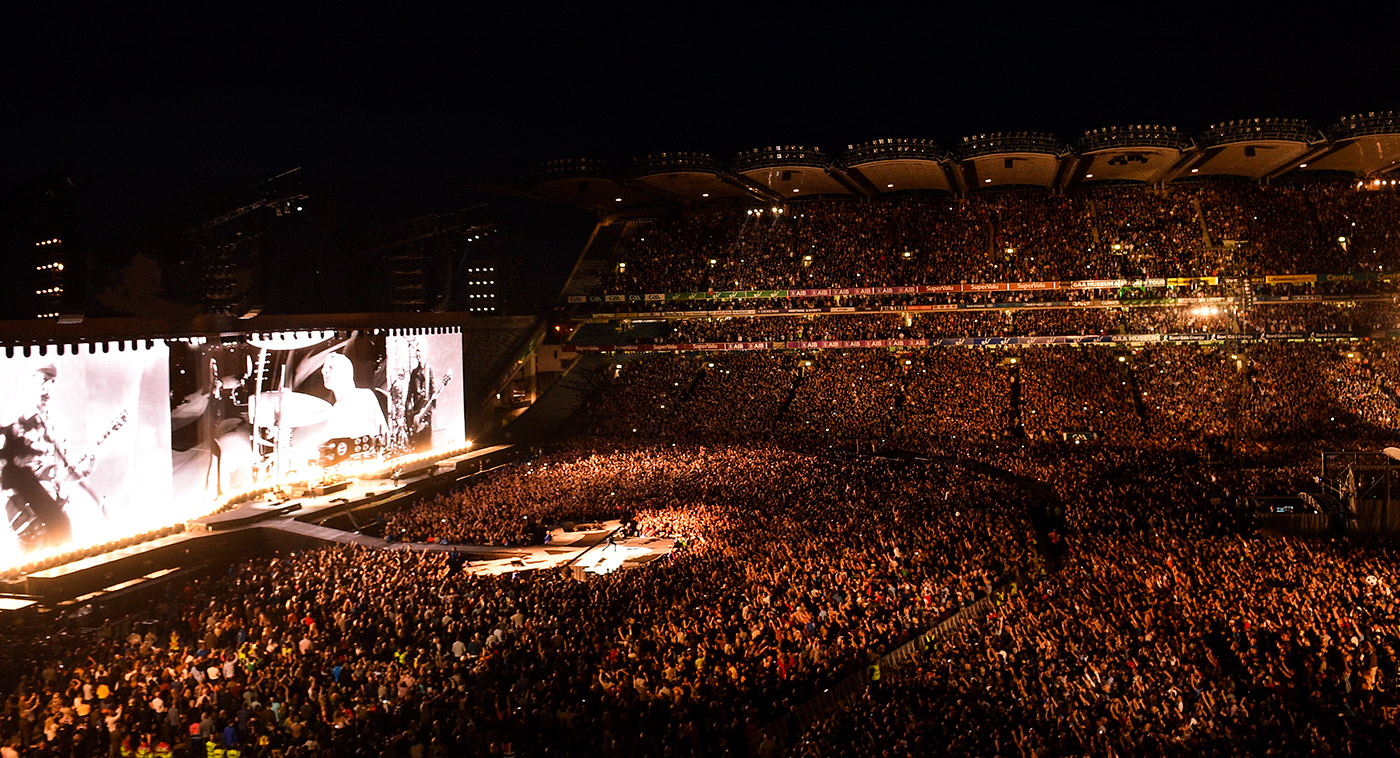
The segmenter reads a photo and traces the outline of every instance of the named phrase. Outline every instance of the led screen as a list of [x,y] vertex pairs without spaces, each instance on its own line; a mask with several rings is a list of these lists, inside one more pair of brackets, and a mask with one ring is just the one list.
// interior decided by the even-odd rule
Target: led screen
[[387,346],[389,378],[391,440],[388,448],[393,455],[420,453],[430,449],[458,446],[465,442],[465,423],[461,388],[462,346],[460,334],[429,334],[390,337]]
[[84,347],[80,352],[0,358],[0,496],[5,502],[5,528],[0,530],[0,567],[15,566],[63,551],[107,542],[208,514],[220,499],[283,483],[305,482],[325,475],[379,470],[400,456],[459,446],[465,442],[459,334],[381,335],[362,332],[303,332],[245,336],[209,344],[197,337],[143,347],[141,342]]
[[174,345],[171,377],[171,421],[174,489],[176,498],[208,500],[280,483],[312,480],[326,473],[354,473],[403,455],[459,445],[465,441],[461,386],[461,342],[458,334],[394,336],[355,332],[330,336],[319,333],[283,333],[207,345]]
[[0,497],[4,497],[6,526],[0,539],[0,566],[13,566],[42,554],[103,542],[178,521],[182,514],[171,498],[171,452],[168,409],[168,351],[163,343],[150,348],[129,345],[127,349],[58,355],[0,358]]
[[176,498],[202,500],[247,491],[275,482],[309,478],[329,466],[384,457],[390,437],[387,420],[389,410],[383,337],[359,333],[328,338],[302,333],[289,333],[207,346],[179,346],[172,383],[178,388],[171,412]]

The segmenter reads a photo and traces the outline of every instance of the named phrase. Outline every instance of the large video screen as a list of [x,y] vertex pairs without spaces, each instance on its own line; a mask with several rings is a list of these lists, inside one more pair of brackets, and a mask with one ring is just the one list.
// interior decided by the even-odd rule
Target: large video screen
[[382,336],[365,332],[332,335],[300,332],[275,334],[220,344],[175,346],[172,364],[171,420],[175,498],[208,500],[278,483],[314,479],[326,473],[357,473],[404,455],[459,445],[465,441],[462,396],[458,384],[461,368],[460,334]]
[[37,554],[94,544],[180,520],[180,510],[171,499],[168,350],[159,342],[149,349],[139,345],[110,346],[110,351],[58,355],[0,358],[0,453],[0,497],[4,497],[6,526],[0,538],[0,566],[15,566]]
[[385,471],[398,458],[458,447],[465,443],[460,334],[279,332],[210,341],[197,337],[154,343],[130,342],[41,355],[0,357],[0,497],[5,502],[5,529],[0,529],[0,568],[16,566],[66,550],[96,545],[205,515],[218,508],[219,501],[279,485]]
[[465,422],[461,389],[462,345],[460,334],[426,334],[390,337],[387,346],[391,408],[389,423],[393,431],[389,449],[393,455],[422,453],[427,450],[459,446],[465,442]]
[[302,333],[277,334],[220,344],[177,346],[173,367],[171,420],[175,498],[205,500],[247,491],[276,482],[310,477],[330,465],[381,456],[389,437],[384,337],[358,332],[344,337]]

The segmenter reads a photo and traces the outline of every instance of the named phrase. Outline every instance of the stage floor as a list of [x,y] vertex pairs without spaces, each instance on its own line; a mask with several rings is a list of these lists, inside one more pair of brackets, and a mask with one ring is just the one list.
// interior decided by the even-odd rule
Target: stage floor
[[368,549],[381,549],[463,553],[469,562],[463,569],[471,574],[496,575],[520,571],[571,567],[576,578],[644,565],[671,552],[675,540],[651,537],[617,538],[619,521],[601,522],[594,529],[552,530],[548,544],[518,547],[391,542],[359,532],[324,525],[345,521],[340,514],[369,518],[415,495],[425,487],[430,489],[462,474],[460,463],[504,450],[505,446],[475,451],[444,460],[401,479],[351,479],[345,489],[323,495],[247,502],[222,513],[187,523],[187,531],[58,565],[26,575],[24,594],[50,605],[82,597],[89,600],[111,595],[210,559],[232,561],[277,549],[309,549],[319,544],[355,544]]
[[669,553],[676,540],[653,537],[638,537],[626,539],[610,539],[622,525],[618,520],[601,523],[599,529],[568,532],[561,529],[551,530],[549,544],[521,547],[503,547],[468,545],[449,545],[434,543],[396,543],[385,546],[390,549],[432,552],[452,552],[467,555],[470,565],[463,568],[465,572],[480,575],[496,575],[520,571],[572,566],[581,569],[583,573],[604,574],[622,568],[642,565]]

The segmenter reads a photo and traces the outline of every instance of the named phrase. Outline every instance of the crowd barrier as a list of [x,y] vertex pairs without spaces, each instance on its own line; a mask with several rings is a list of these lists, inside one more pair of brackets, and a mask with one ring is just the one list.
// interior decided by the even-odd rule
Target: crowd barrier
[[989,610],[1002,604],[1019,593],[1021,587],[1043,572],[1038,561],[1025,572],[996,586],[988,593],[952,612],[922,634],[877,659],[872,665],[852,674],[809,701],[792,709],[790,713],[755,733],[751,738],[750,753],[756,754],[758,746],[767,738],[781,745],[787,745],[819,718],[832,713],[838,708],[862,695],[871,684],[872,666],[883,672],[899,668],[927,649],[939,639],[986,615]]
[[[1068,280],[1028,282],[998,282],[835,288],[712,290],[700,292],[604,294],[591,296],[577,295],[564,297],[566,303],[669,302],[699,300],[783,299],[794,298],[936,294],[1140,288],[1185,287],[1200,285],[1216,285],[1232,279],[1213,275],[1202,276]],[[1278,274],[1247,277],[1251,284],[1298,284],[1348,282],[1392,282],[1400,279],[1400,275],[1371,272],[1341,274]]]
[[1005,337],[956,337],[952,338],[743,342],[726,342],[590,345],[570,345],[565,348],[580,353],[621,352],[687,352],[896,348],[913,348],[959,346],[1093,345],[1186,344],[1329,341],[1355,341],[1370,338],[1376,335],[1353,332],[1279,332],[1273,333],[1115,334],[1111,335],[1072,335]]

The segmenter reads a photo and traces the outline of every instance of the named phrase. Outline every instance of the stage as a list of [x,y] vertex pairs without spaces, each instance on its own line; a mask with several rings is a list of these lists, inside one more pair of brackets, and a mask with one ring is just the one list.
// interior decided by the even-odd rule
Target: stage
[[138,595],[163,582],[176,581],[195,570],[277,552],[301,550],[338,543],[378,549],[460,553],[467,557],[463,572],[486,575],[570,566],[576,578],[644,565],[669,553],[675,541],[653,537],[617,538],[621,524],[614,520],[575,530],[553,529],[546,545],[510,547],[391,542],[362,532],[390,511],[453,488],[468,479],[516,459],[521,451],[509,444],[471,451],[425,464],[420,468],[393,476],[348,479],[345,487],[317,494],[301,487],[302,496],[245,502],[220,513],[189,522],[183,532],[26,574],[19,589],[12,583],[10,596],[0,598],[0,616],[44,608],[69,609]]

